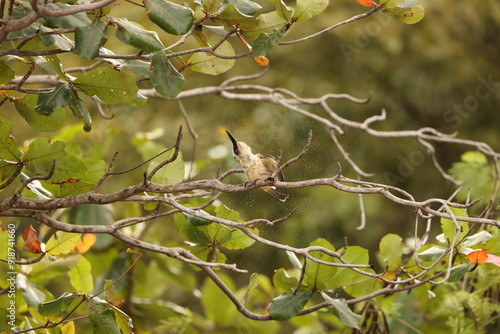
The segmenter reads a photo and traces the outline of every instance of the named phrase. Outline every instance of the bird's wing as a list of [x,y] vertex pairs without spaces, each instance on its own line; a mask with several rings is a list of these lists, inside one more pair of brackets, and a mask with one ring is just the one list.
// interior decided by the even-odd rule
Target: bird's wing
[[[270,175],[276,171],[279,167],[277,163],[273,157],[269,156],[263,157],[261,155],[261,160],[263,164],[269,172]],[[276,177],[277,177],[278,180],[283,181],[284,181],[284,177],[282,172],[279,172]]]

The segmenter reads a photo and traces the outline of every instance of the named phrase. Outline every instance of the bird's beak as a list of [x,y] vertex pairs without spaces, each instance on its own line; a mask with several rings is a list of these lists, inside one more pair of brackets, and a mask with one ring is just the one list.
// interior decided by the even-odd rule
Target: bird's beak
[[230,132],[226,130],[226,132],[228,135],[233,144],[233,150],[235,153],[238,152],[238,148],[237,141],[231,134]]

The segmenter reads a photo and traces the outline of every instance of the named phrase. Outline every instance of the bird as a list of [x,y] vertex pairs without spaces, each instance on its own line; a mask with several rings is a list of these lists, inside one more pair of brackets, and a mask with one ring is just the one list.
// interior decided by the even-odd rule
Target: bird
[[[236,140],[230,132],[226,130],[226,132],[230,139],[233,145],[233,154],[234,160],[242,166],[248,183],[254,182],[260,179],[266,179],[270,178],[272,174],[278,170],[279,166],[275,159],[271,156],[264,156],[260,154],[253,154],[250,147],[244,143]],[[261,188],[284,203],[289,196],[280,192],[273,186],[263,186]],[[280,171],[276,176],[277,180],[284,181],[283,173]]]

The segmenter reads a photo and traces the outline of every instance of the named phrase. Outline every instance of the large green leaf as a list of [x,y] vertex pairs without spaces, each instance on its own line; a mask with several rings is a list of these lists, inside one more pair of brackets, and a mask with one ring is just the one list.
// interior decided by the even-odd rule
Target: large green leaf
[[15,108],[31,127],[39,131],[46,132],[50,132],[58,130],[64,126],[66,119],[66,112],[64,108],[56,108],[49,116],[42,114],[40,114],[34,110],[38,100],[38,95],[32,94],[27,94],[21,99],[14,101]]
[[91,96],[95,95],[106,104],[131,104],[135,103],[136,96],[138,89],[134,79],[128,74],[117,71],[111,68],[98,68],[91,71],[85,75],[75,80],[75,86],[79,88],[88,95]]
[[51,90],[47,92],[43,92],[39,94],[37,105],[35,107],[35,111],[40,114],[48,116],[52,114],[55,108],[65,107],[69,103],[70,95],[69,85],[66,83],[58,82],[55,87]]
[[[165,165],[156,172],[153,176],[152,181],[155,183],[165,185],[172,184],[176,184],[182,182],[184,175],[184,162],[180,151],[175,161]],[[155,159],[151,163],[147,172],[151,172],[155,168],[163,161],[172,157],[174,152],[173,150],[164,155]]]
[[262,8],[259,4],[248,0],[225,0],[223,4],[224,7],[229,6],[234,6],[235,10],[244,15],[251,16],[255,14],[258,10]]
[[[333,278],[337,270],[336,267],[324,265],[310,260],[308,259],[306,267],[306,274],[305,281],[309,287],[319,290],[326,290],[331,289],[335,287],[335,283],[332,278]],[[312,242],[309,246],[320,246],[332,251],[335,251],[334,247],[325,239],[319,238]],[[310,253],[313,257],[323,261],[331,262],[335,262],[336,259],[319,251],[315,251]]]
[[15,76],[15,71],[10,67],[3,61],[0,61],[0,84],[3,84],[8,82],[14,78]]
[[283,36],[287,29],[287,26],[284,26],[278,29],[276,28],[269,33],[262,33],[257,39],[253,45],[253,50],[252,48],[253,55],[257,57],[266,55],[270,50],[280,42]]
[[[192,70],[198,72],[211,75],[218,75],[223,73],[231,69],[235,62],[235,59],[222,59],[215,56],[209,53],[200,52],[196,53],[190,58],[189,63]],[[235,54],[234,50],[232,46],[229,42],[225,41],[217,48],[215,52],[224,56],[234,56]],[[212,45],[218,41],[213,40],[208,42]]]
[[38,313],[43,316],[53,316],[61,314],[63,311],[67,309],[70,304],[76,299],[82,296],[80,293],[74,292],[72,293],[64,292],[60,297],[52,301],[43,303],[38,306]]
[[321,14],[325,10],[329,3],[329,0],[297,0],[297,4],[294,10],[293,14],[293,18],[298,22],[303,21],[309,19],[314,16]]
[[251,40],[255,40],[264,33],[271,33],[275,29],[279,29],[289,23],[288,21],[279,15],[274,11],[268,13],[262,14],[257,17],[256,21],[250,22],[246,21],[239,25],[242,35]]
[[20,161],[21,154],[19,149],[17,146],[17,142],[12,133],[12,125],[10,121],[0,116],[0,158],[4,161],[8,161],[14,163],[16,163]]
[[111,21],[115,24],[118,29],[116,33],[117,38],[123,42],[127,44],[131,45],[141,50],[150,52],[160,50],[164,48],[164,47],[158,36],[156,32],[152,31],[147,31],[137,24],[134,24],[124,18],[112,18]]
[[188,7],[163,0],[145,0],[144,2],[147,14],[149,19],[165,31],[174,35],[180,35],[186,33],[191,28],[193,21],[193,11]]
[[276,320],[287,320],[291,318],[297,314],[305,305],[309,299],[312,294],[312,290],[302,290],[294,294],[288,293],[284,293],[278,297],[274,298],[268,308],[269,314]]
[[[223,326],[232,322],[238,317],[239,313],[232,302],[230,300],[212,280],[207,278],[201,288],[201,301],[207,318],[215,323],[219,326]],[[230,277],[224,274],[218,274],[219,277],[231,291],[236,291],[236,286]]]
[[[353,284],[358,284],[363,281],[370,278],[366,276],[358,273],[348,268],[339,267],[336,273],[333,278],[336,287],[340,287],[347,286]],[[365,265],[368,264],[369,257],[368,250],[365,249],[358,246],[349,246],[343,256],[343,258],[347,263],[352,264],[361,264]],[[368,271],[373,272],[373,269]],[[337,260],[336,262],[341,262]]]
[[290,292],[295,288],[296,288],[298,283],[298,279],[296,277],[292,276],[291,276],[286,272],[284,268],[279,268],[281,269],[276,270],[272,278],[274,286],[279,289],[283,292]]
[[379,246],[381,258],[385,265],[392,269],[400,267],[402,262],[403,246],[401,237],[395,234],[386,234],[381,240]]
[[70,253],[76,245],[80,239],[80,234],[70,233],[65,232],[61,231],[57,231],[46,243],[46,250],[48,254],[55,256],[66,254]]
[[122,334],[116,323],[113,311],[108,308],[110,304],[96,297],[92,299],[87,299],[87,303],[89,307],[89,319],[93,325],[93,334]]
[[105,44],[107,40],[106,25],[100,18],[96,16],[88,26],[77,28],[75,32],[75,48],[74,52],[80,56],[89,59],[93,59],[97,56],[99,52],[99,48]]
[[151,54],[151,67],[150,76],[151,82],[158,93],[168,98],[172,98],[176,96],[181,92],[184,82],[184,78],[182,74],[180,74],[170,62],[164,52],[160,50]]
[[344,298],[338,299],[328,299],[332,306],[332,313],[336,315],[343,324],[349,327],[359,329],[357,330],[362,331],[361,320],[362,316],[355,313],[349,308]]
[[77,263],[74,267],[70,269],[68,273],[70,280],[71,285],[78,291],[83,293],[90,294],[93,290],[94,286],[92,272],[91,264],[86,258],[79,254],[79,259]]
[[73,41],[64,35],[60,34],[55,34],[56,29],[48,28],[44,26],[40,26],[40,32],[46,35],[40,35],[40,39],[42,43],[46,46],[50,48],[56,47],[62,50],[66,51],[70,51],[74,45]]
[[279,17],[284,19],[288,21],[289,20],[291,19],[294,9],[294,8],[285,4],[284,0],[268,0],[268,2],[276,7],[276,12]]

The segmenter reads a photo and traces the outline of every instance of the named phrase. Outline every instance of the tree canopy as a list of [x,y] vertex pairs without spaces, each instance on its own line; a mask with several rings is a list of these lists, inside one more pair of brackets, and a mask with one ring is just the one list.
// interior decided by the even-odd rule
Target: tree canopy
[[[0,330],[7,332],[94,333],[226,333],[230,332],[301,333],[492,332],[498,325],[500,256],[498,110],[500,80],[498,69],[500,6],[492,0],[487,5],[418,3],[414,0],[298,1],[198,0],[186,3],[162,0],[38,1],[0,0],[0,162],[1,270]],[[232,156],[227,130],[265,156],[272,155],[280,164],[270,177],[248,183]],[[258,188],[273,186],[290,196],[283,203]]]

